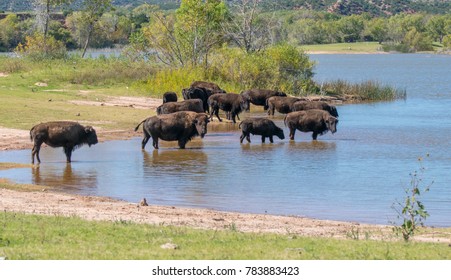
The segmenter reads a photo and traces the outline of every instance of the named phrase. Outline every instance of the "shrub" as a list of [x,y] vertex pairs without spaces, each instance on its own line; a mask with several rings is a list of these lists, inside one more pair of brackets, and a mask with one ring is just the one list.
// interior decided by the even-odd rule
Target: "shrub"
[[422,158],[419,158],[420,166],[419,170],[416,170],[410,174],[411,179],[410,183],[410,187],[405,188],[404,191],[406,195],[403,203],[398,201],[397,201],[391,206],[396,212],[398,216],[398,219],[402,219],[402,224],[393,228],[396,233],[401,233],[406,243],[414,235],[419,226],[424,226],[424,221],[429,215],[420,199],[422,193],[428,192],[433,182],[430,183],[424,187],[422,175],[426,169],[421,164]]
[[354,99],[358,101],[367,101],[390,100],[405,98],[406,96],[406,91],[404,90],[397,89],[387,85],[381,85],[380,83],[373,81],[365,81],[359,84],[353,84],[346,81],[340,80],[335,80],[337,81],[328,82],[321,84],[321,90],[324,94],[334,96],[341,97],[349,99]]
[[16,48],[16,52],[17,52],[33,60],[54,59],[59,59],[67,57],[67,51],[63,42],[57,41],[54,37],[50,36],[44,37],[44,35],[37,33],[31,36],[26,36],[26,41],[24,45],[20,43]]

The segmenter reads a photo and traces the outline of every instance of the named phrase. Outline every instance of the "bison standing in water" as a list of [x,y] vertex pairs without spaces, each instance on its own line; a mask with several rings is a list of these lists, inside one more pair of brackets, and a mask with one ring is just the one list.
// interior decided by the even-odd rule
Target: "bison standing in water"
[[43,142],[44,143],[51,147],[63,147],[67,162],[71,162],[71,157],[73,150],[86,144],[90,146],[98,143],[96,132],[90,125],[85,127],[75,122],[61,121],[42,123],[35,126],[30,130],[30,138],[34,143],[32,150],[32,163],[34,164],[34,156],[40,164],[39,150]]
[[228,93],[226,94],[214,94],[208,98],[208,103],[211,109],[210,114],[211,119],[214,113],[220,122],[223,122],[219,116],[219,109],[223,110],[227,116],[230,112],[230,118],[235,124],[236,122],[235,117],[239,117],[238,115],[243,111],[249,110],[249,101],[244,99],[241,95],[233,93]]
[[304,100],[293,103],[291,110],[292,112],[297,111],[303,111],[313,109],[318,109],[327,111],[333,116],[337,118],[338,117],[338,113],[336,107],[327,103],[328,102],[320,101],[306,101]]
[[302,99],[294,97],[274,96],[267,99],[266,103],[268,110],[268,115],[274,115],[275,110],[282,114],[286,114],[292,112],[291,108],[294,103],[298,101],[303,100]]
[[144,149],[151,136],[153,139],[153,147],[158,150],[158,140],[161,139],[165,141],[178,141],[178,144],[181,149],[185,148],[186,143],[196,136],[204,137],[207,132],[207,125],[209,121],[208,115],[204,113],[200,113],[184,111],[174,113],[150,117],[139,123],[135,129],[136,132],[141,124],[143,124],[143,129],[144,137],[142,141],[142,149]]
[[313,132],[312,136],[313,140],[316,140],[318,135],[322,135],[326,133],[330,130],[333,134],[337,131],[337,127],[338,119],[333,116],[328,112],[323,110],[313,109],[312,110],[300,111],[293,112],[289,113],[285,116],[284,123],[289,128],[290,132],[290,140],[294,140],[296,128],[302,132]]
[[242,134],[240,137],[240,143],[242,143],[245,137],[250,144],[250,134],[257,135],[261,135],[262,143],[265,143],[265,137],[269,137],[270,142],[273,143],[273,135],[278,136],[281,140],[285,139],[283,130],[275,125],[274,122],[265,118],[248,118],[240,123],[239,127],[242,128]]
[[266,110],[268,109],[266,101],[267,101],[267,99],[273,96],[279,96],[286,97],[287,95],[283,92],[265,89],[252,89],[242,92],[241,94],[245,99],[249,101],[253,104],[259,106],[263,106],[265,111]]

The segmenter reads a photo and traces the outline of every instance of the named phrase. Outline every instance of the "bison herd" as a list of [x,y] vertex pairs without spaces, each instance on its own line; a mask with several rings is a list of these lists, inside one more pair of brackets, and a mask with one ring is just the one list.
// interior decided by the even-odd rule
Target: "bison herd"
[[[285,114],[284,123],[288,128],[290,141],[294,139],[296,129],[302,132],[312,132],[312,137],[315,141],[318,135],[322,135],[329,131],[333,133],[337,132],[338,115],[336,107],[322,101],[310,101],[302,98],[290,97],[283,92],[264,89],[250,89],[239,94],[227,93],[217,85],[209,82],[197,81],[192,83],[190,87],[182,90],[183,101],[178,101],[176,92],[166,92],[163,96],[163,104],[156,109],[157,114],[142,121],[136,126],[135,131],[143,124],[143,138],[141,147],[143,150],[151,137],[154,149],[159,149],[158,143],[159,139],[166,141],[178,141],[178,145],[182,150],[190,140],[196,136],[204,137],[207,132],[207,125],[213,118],[214,114],[221,123],[222,119],[219,116],[219,110],[224,111],[228,119],[235,123],[241,112],[250,110],[251,103],[257,106],[263,106],[269,116],[273,115],[276,110],[280,113]],[[32,150],[32,164],[35,157],[40,164],[39,151],[43,142],[52,147],[63,147],[67,162],[70,162],[73,150],[86,144],[90,146],[98,143],[96,131],[90,126],[85,127],[75,122],[60,121],[37,124],[30,131],[30,137],[34,144]],[[263,143],[267,137],[272,144],[274,135],[283,140],[285,138],[283,130],[274,124],[272,120],[265,118],[248,118],[240,122],[239,128],[243,131],[240,137],[240,144],[245,139],[250,142],[250,134],[260,135]]]

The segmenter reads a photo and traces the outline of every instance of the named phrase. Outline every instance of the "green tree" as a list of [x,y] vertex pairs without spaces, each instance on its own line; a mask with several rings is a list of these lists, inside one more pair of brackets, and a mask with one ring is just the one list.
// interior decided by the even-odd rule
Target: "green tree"
[[206,67],[208,63],[208,55],[214,46],[219,46],[222,42],[223,37],[220,31],[221,23],[226,19],[227,9],[224,3],[218,0],[207,1],[197,0],[184,0],[175,14],[166,14],[161,11],[157,10],[152,13],[151,24],[143,30],[149,44],[149,48],[156,50],[155,57],[160,61],[168,65],[187,66],[187,65],[196,66],[203,62]]
[[375,40],[379,42],[379,44],[383,44],[381,43],[386,40],[388,35],[388,28],[387,24],[385,20],[381,18],[377,18],[368,22],[367,31],[371,37]]
[[431,39],[424,33],[420,32],[419,32],[414,28],[413,28],[405,35],[404,39],[404,43],[410,47],[410,51],[414,52],[417,51],[429,51],[433,50],[432,43]]
[[190,64],[195,66],[203,60],[206,66],[208,62],[208,55],[211,49],[222,41],[223,37],[220,31],[227,14],[227,8],[224,2],[217,0],[211,0],[207,1],[199,0],[182,0],[180,7],[176,12],[175,33],[180,43],[183,54],[190,62]]
[[81,14],[82,20],[86,26],[87,30],[86,31],[86,35],[85,42],[83,46],[82,54],[82,58],[84,57],[88,46],[92,38],[92,36],[99,20],[103,14],[113,9],[111,2],[113,0],[84,0],[83,5],[82,13]]
[[429,33],[433,39],[439,41],[441,44],[445,35],[449,34],[447,29],[451,28],[451,27],[447,27],[447,24],[451,24],[450,20],[447,21],[448,16],[435,16],[430,19],[426,25],[426,27]]
[[22,34],[19,28],[19,20],[15,14],[8,14],[4,19],[0,20],[0,50],[3,49],[8,50],[18,45],[22,40]]
[[362,36],[362,35],[364,28],[364,22],[362,16],[358,15],[350,15],[352,16],[347,16],[340,19],[337,23],[339,32],[340,32],[341,36],[343,42],[354,42],[359,41]]

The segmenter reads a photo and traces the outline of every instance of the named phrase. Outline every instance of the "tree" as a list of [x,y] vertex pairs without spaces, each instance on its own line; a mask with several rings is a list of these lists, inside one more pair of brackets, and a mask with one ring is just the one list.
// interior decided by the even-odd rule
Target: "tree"
[[426,27],[429,33],[434,38],[432,39],[437,40],[441,43],[442,43],[444,36],[448,34],[446,28],[447,30],[447,25],[446,16],[435,16],[430,19],[426,25]]
[[38,30],[39,30],[43,33],[44,37],[44,41],[47,36],[49,28],[50,16],[51,11],[52,13],[52,9],[58,6],[65,4],[71,3],[73,0],[33,0],[33,3],[35,8],[36,14],[36,18]]
[[337,24],[338,24],[338,28],[342,38],[343,43],[344,42],[355,42],[359,40],[362,36],[363,31],[364,29],[364,25],[363,21],[362,16],[358,15],[350,15],[352,16],[347,16],[340,19]]
[[149,47],[157,51],[155,54],[159,61],[169,65],[178,65],[185,66],[187,65],[196,66],[202,62],[207,66],[208,60],[208,55],[213,47],[220,45],[223,37],[220,31],[221,24],[225,19],[227,13],[227,9],[224,3],[218,0],[203,1],[201,0],[183,0],[180,7],[175,14],[165,14],[159,10],[152,13],[151,24],[142,31],[148,39]]
[[95,28],[97,23],[104,13],[110,11],[113,7],[111,3],[112,0],[86,0],[83,2],[82,19],[85,24],[86,24],[87,28],[86,36],[81,58],[84,57],[88,46],[90,42]]
[[227,14],[227,8],[224,2],[217,0],[210,0],[206,1],[200,0],[182,0],[180,7],[176,12],[175,32],[180,41],[182,49],[181,49],[185,57],[189,58],[191,64],[196,65],[203,59],[206,66],[208,62],[208,55],[212,47],[219,44],[223,38],[220,30]]
[[369,22],[368,27],[367,27],[369,35],[375,40],[379,42],[381,45],[383,41],[387,39],[388,33],[388,28],[385,20],[381,18],[377,18]]

